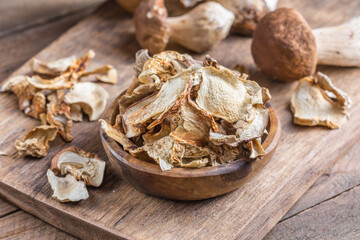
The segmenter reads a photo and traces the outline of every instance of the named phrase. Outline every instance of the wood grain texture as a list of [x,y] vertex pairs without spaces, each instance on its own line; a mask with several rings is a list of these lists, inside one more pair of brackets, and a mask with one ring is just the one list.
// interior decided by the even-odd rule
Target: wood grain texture
[[360,238],[360,186],[358,186],[348,191],[347,191],[336,197],[326,201],[316,206],[280,223],[274,228],[269,233],[264,239],[265,240],[288,239],[286,240],[299,239],[310,239],[314,240],[327,239],[340,239],[344,240],[348,239],[351,240]]
[[[121,236],[135,238],[158,238],[169,239],[175,236],[179,239],[198,238],[219,238],[258,239],[266,234],[329,164],[349,148],[358,137],[356,133],[360,109],[356,105],[360,100],[357,94],[359,86],[353,86],[349,84],[359,73],[358,69],[320,68],[327,74],[331,76],[336,84],[351,94],[355,104],[351,111],[350,121],[339,130],[332,131],[322,128],[306,128],[293,125],[291,115],[288,109],[288,104],[293,84],[287,85],[270,82],[255,70],[249,51],[250,40],[234,36],[230,37],[209,53],[227,67],[241,62],[249,67],[251,76],[269,88],[274,96],[272,104],[281,116],[284,134],[274,158],[263,171],[244,187],[234,192],[218,198],[199,202],[187,203],[162,200],[139,193],[109,171],[102,188],[90,190],[90,199],[76,204],[61,204],[50,199],[51,191],[46,181],[45,173],[49,165],[49,159],[59,150],[66,146],[58,139],[48,157],[40,160],[0,157],[0,194],[21,207],[55,225],[80,237],[90,236],[96,238]],[[95,65],[112,62],[121,72],[121,80],[116,87],[106,86],[114,97],[127,86],[133,74],[133,56],[138,47],[133,36],[133,30],[129,16],[110,2],[103,10],[81,23],[39,54],[39,58],[51,59],[72,54],[82,55],[88,48],[92,48],[101,56],[96,58]],[[10,152],[14,150],[11,144],[37,123],[16,110],[15,98],[2,94],[0,100],[4,103],[0,108],[1,113],[12,118],[1,120],[0,130],[5,133],[0,146]],[[76,140],[73,144],[104,156],[97,133],[91,129],[97,127],[96,123],[82,123],[75,126],[73,130]],[[321,7],[326,13],[321,20],[315,15],[307,16],[311,24],[324,23],[332,19],[345,20],[355,15],[360,8],[351,8],[352,12],[342,15],[343,8],[332,9],[334,1],[328,1]],[[302,11],[314,8],[318,2],[301,3],[288,1],[286,5],[298,4]],[[29,72],[27,64],[14,74]],[[18,127],[9,124],[12,119],[18,119]],[[240,54],[229,55],[229,51]],[[65,222],[58,219],[68,219]],[[221,221],[227,224],[217,224]],[[344,19],[338,18],[345,15]]]
[[29,239],[46,239],[71,240],[75,239],[75,238],[55,228],[39,219],[36,218],[22,211],[18,211],[18,212],[2,218],[0,218],[0,239],[10,239],[14,240],[17,239],[22,240]]
[[2,200],[0,200],[0,218],[1,218],[18,210],[15,206],[11,205],[10,204],[5,202]]

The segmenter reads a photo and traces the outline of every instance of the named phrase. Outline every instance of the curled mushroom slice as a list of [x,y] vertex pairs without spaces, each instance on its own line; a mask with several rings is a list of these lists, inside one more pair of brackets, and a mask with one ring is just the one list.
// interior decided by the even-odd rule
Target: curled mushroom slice
[[148,50],[146,49],[142,49],[136,52],[136,54],[135,59],[136,57],[135,64],[135,68],[134,66],[135,73],[135,77],[138,77],[139,75],[143,70],[144,65],[147,60],[151,58],[149,55]]
[[77,122],[81,122],[83,119],[83,115],[81,106],[77,104],[71,104],[70,107],[70,115],[72,120]]
[[84,182],[75,180],[75,177],[69,174],[64,177],[58,177],[49,169],[47,172],[47,177],[51,187],[54,192],[53,193],[52,197],[56,200],[60,201],[61,202],[74,202],[87,199],[89,197],[88,192],[84,183]]
[[58,131],[57,127],[45,125],[41,125],[43,126],[38,126],[34,128],[30,131],[28,132],[23,141],[17,140],[16,139],[15,146],[19,154],[23,156],[28,156],[38,157],[38,158],[46,156],[49,148],[49,143],[55,139]]
[[73,136],[71,135],[70,130],[72,126],[72,122],[70,114],[70,107],[66,104],[61,101],[61,99],[58,99],[58,94],[52,94],[48,96],[49,103],[47,105],[47,121],[50,125],[55,126],[58,128],[60,136],[67,142],[71,142],[73,140]]
[[0,92],[12,92],[12,88],[16,85],[22,82],[26,81],[26,76],[24,75],[16,75],[18,76],[11,77],[8,79],[1,85]]
[[70,82],[77,82],[80,77],[84,74],[84,72],[88,65],[92,58],[93,59],[95,57],[95,53],[94,51],[90,49],[84,56],[76,60],[63,72],[61,76],[67,77]]
[[98,119],[105,109],[109,96],[107,92],[104,88],[97,84],[90,82],[82,82],[80,83],[76,83],[65,96],[64,101],[68,104],[75,104],[80,105],[84,113],[88,115],[90,121],[94,121],[94,120]]
[[163,118],[165,117],[167,112],[171,110],[174,106],[178,106],[182,98],[187,87],[187,75],[181,75],[167,81],[162,87],[153,100],[142,108],[136,111],[129,116],[126,122],[127,125],[141,125],[148,121],[152,118],[156,118],[156,119],[151,126],[155,126],[156,123],[160,123]]
[[125,134],[121,132],[121,131],[107,123],[105,120],[101,119],[99,119],[100,124],[101,122],[101,127],[108,136],[116,141],[123,146],[124,149],[127,150],[135,149],[139,146],[137,146],[125,136]]
[[45,113],[46,109],[46,98],[44,94],[40,92],[36,92],[33,97],[32,100],[31,106],[25,109],[25,114],[33,117],[39,120],[40,114]]
[[34,72],[47,75],[54,76],[60,75],[60,73],[64,71],[76,60],[76,56],[70,56],[46,63],[38,59],[34,58],[32,59],[31,64],[31,68]]
[[18,100],[18,106],[21,111],[25,110],[29,108],[30,108],[31,102],[31,101],[37,90],[36,89],[36,88],[29,84],[25,79],[25,81],[21,80],[23,81],[20,81],[16,84],[12,86],[11,91],[17,96]]
[[143,66],[142,71],[139,75],[138,78],[141,83],[165,82],[171,77],[182,72],[183,69],[186,69],[195,64],[200,64],[200,63],[187,54],[180,54],[176,52],[172,51],[163,51],[162,53],[156,54],[151,58],[146,61]]
[[96,80],[106,83],[116,84],[117,82],[117,70],[111,65],[106,65],[91,71],[83,73],[81,76],[82,77],[83,77],[95,74],[102,74],[95,77],[98,79]]
[[265,155],[265,151],[262,146],[260,140],[261,139],[255,139],[249,142],[244,145],[247,150],[249,151],[249,156],[247,156],[251,159],[256,159]]
[[297,87],[291,99],[291,103],[290,107],[294,115],[294,123],[301,125],[310,126],[320,125],[328,127],[332,129],[339,128],[346,120],[347,115],[344,107],[339,101],[335,101],[327,96],[324,90],[316,81],[314,77],[306,77],[301,79],[300,79]]
[[351,106],[351,101],[349,95],[344,92],[340,89],[335,87],[332,82],[330,78],[326,75],[320,72],[317,72],[316,79],[316,81],[320,87],[326,91],[333,93],[335,95],[334,99],[336,99],[342,106],[349,107]]
[[256,104],[263,104],[263,100],[262,89],[256,82],[247,80],[245,77],[239,77],[229,70],[224,68],[222,69],[217,69],[211,66],[202,68],[202,82],[200,83],[200,87],[197,93],[196,103],[203,109],[213,116],[223,119],[230,123],[233,123],[240,119],[245,115],[247,110]]
[[70,174],[74,176],[76,180],[82,181],[87,185],[98,187],[100,186],[103,180],[104,173],[105,169],[105,162],[99,158],[96,154],[87,152],[83,150],[76,147],[70,147],[63,150],[54,156],[51,162],[51,171],[58,175],[59,174],[63,175]]
[[36,88],[41,89],[57,90],[60,89],[68,89],[72,87],[74,83],[69,81],[65,76],[61,75],[55,78],[48,80],[50,79],[44,79],[39,76],[36,75],[31,77],[26,76],[27,81],[33,86]]

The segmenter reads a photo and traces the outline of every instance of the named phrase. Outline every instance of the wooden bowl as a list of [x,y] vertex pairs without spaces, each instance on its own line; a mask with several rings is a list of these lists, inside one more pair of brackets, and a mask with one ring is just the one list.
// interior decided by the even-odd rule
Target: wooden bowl
[[[281,129],[279,120],[274,110],[269,106],[270,113],[269,118],[268,135],[263,142],[262,146],[265,150],[266,155],[261,159],[250,162],[240,159],[233,162],[211,167],[206,167],[197,169],[183,168],[172,168],[171,170],[163,172],[158,165],[141,160],[134,157],[124,150],[117,142],[106,135],[104,131],[100,128],[100,135],[104,148],[112,166],[118,174],[130,184],[140,191],[151,195],[174,200],[198,200],[212,198],[233,191],[246,183],[262,169],[268,163],[274,152],[279,141]],[[104,114],[104,119],[109,123],[114,124],[116,115],[118,114],[118,101],[122,94],[118,98],[113,101]]]

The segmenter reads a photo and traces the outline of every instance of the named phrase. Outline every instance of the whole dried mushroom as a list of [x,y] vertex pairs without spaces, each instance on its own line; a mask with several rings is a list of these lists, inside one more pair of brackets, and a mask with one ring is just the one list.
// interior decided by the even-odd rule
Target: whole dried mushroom
[[333,85],[329,77],[319,71],[315,77],[311,76],[300,79],[297,87],[291,99],[291,109],[294,115],[294,123],[301,125],[310,126],[322,125],[334,129],[338,128],[346,121],[347,117],[346,108],[350,107],[351,103],[350,98],[342,91]]
[[[168,170],[172,167],[199,167],[212,166],[233,161],[245,156],[250,161],[265,155],[261,145],[268,124],[269,112],[265,105],[270,96],[268,90],[259,86],[256,82],[246,79],[247,75],[230,70],[220,65],[213,59],[207,56],[203,62],[194,60],[189,56],[170,51],[166,51],[151,57],[144,63],[135,87],[122,96],[119,102],[120,113],[116,119],[115,125],[111,125],[100,119],[103,130],[110,136],[117,141],[132,155],[158,164],[163,171]],[[155,83],[156,87],[152,88]]]

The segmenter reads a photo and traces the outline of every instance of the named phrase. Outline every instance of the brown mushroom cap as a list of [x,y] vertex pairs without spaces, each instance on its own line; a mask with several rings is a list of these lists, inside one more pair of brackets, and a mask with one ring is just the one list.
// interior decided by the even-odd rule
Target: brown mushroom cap
[[309,26],[300,13],[293,9],[287,8],[280,8],[273,12],[267,14],[259,23],[253,34],[253,40],[251,49],[254,60],[259,69],[270,78],[286,82],[294,81],[314,73],[317,61],[317,54],[315,38]]
[[141,47],[148,49],[151,54],[157,53],[164,50],[169,40],[170,29],[167,22],[168,13],[164,5],[164,0],[145,0],[140,3],[134,14],[134,22],[136,30],[136,38]]

